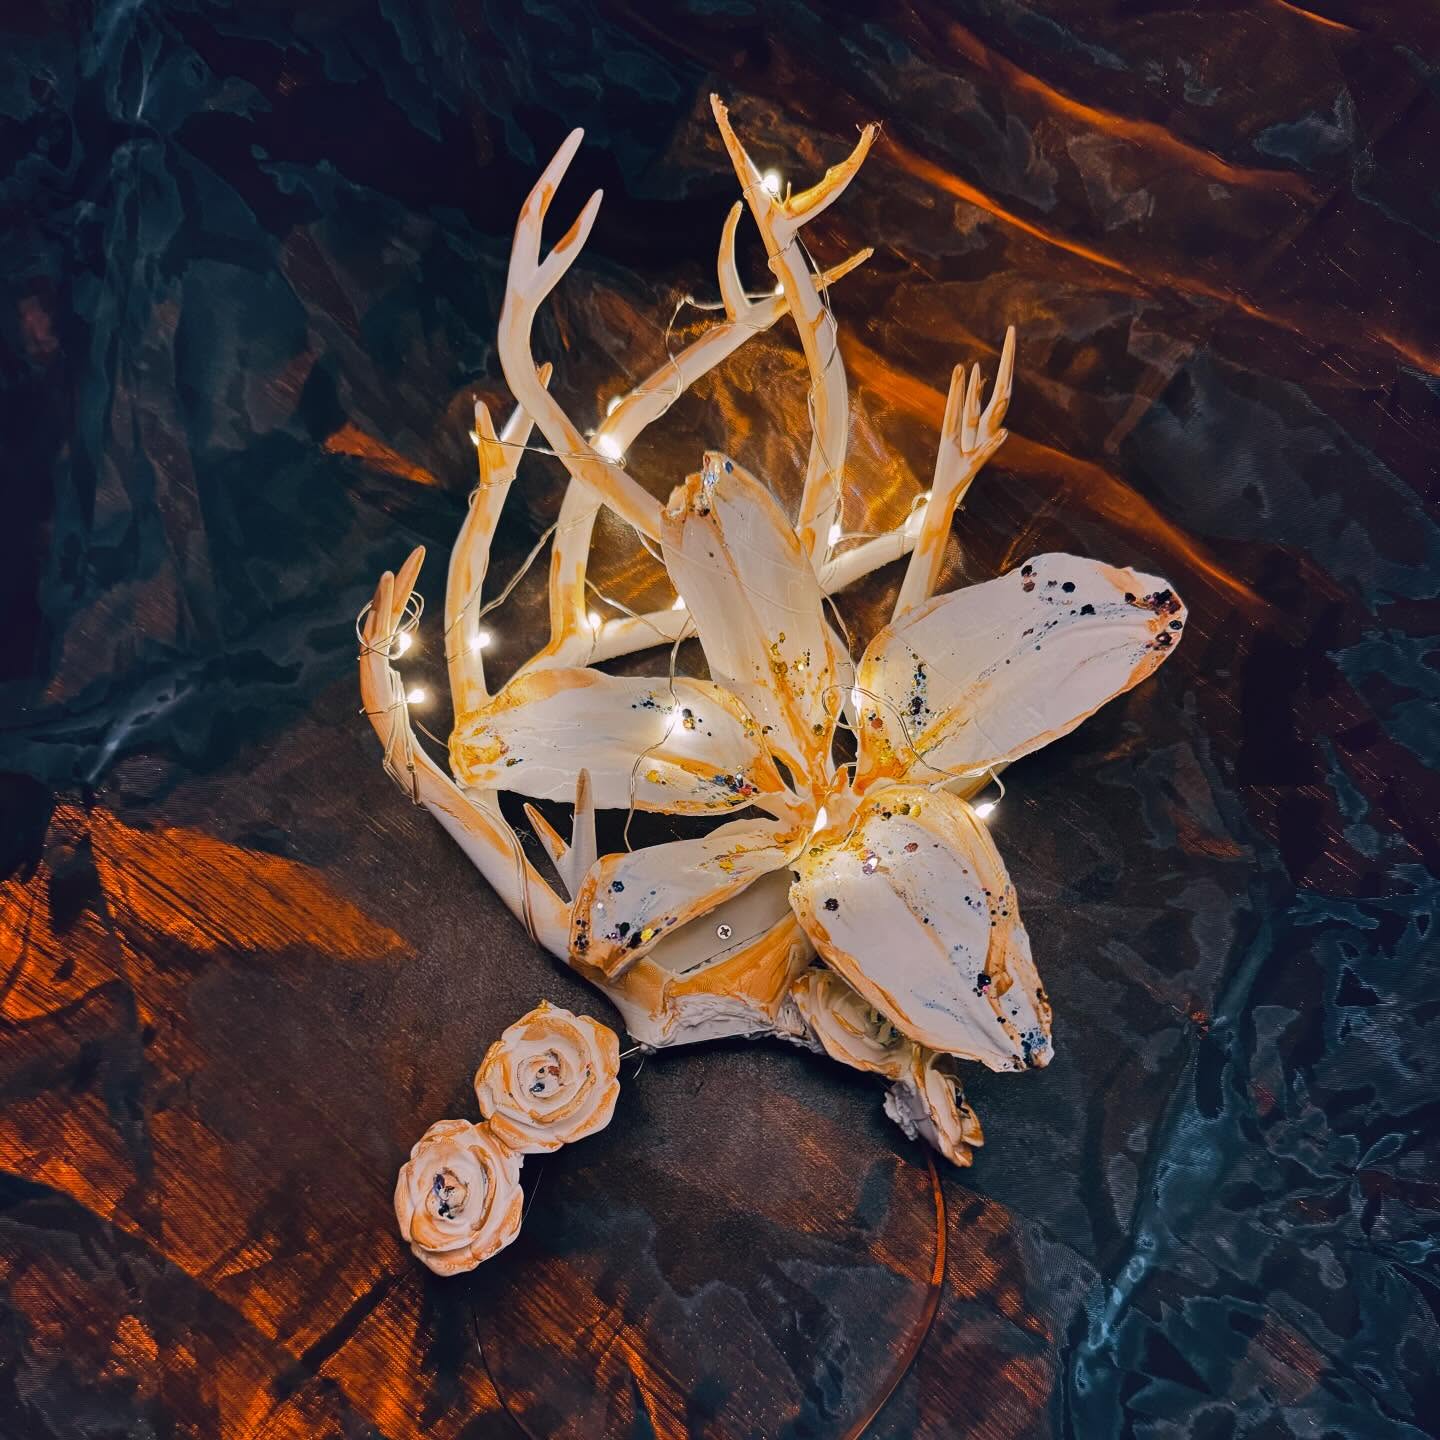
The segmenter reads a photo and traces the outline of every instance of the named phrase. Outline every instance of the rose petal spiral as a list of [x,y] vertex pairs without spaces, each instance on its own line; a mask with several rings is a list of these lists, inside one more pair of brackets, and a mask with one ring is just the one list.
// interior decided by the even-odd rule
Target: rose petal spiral
[[498,1138],[513,1150],[527,1154],[548,1152],[603,1129],[610,1121],[618,1095],[619,1043],[614,1032],[592,1019],[544,1002],[505,1030],[487,1052],[474,1080],[481,1112]]
[[812,1036],[834,1060],[897,1080],[906,1068],[909,1042],[836,972],[817,965],[800,974],[791,989],[791,997]]
[[951,1057],[911,1045],[906,1072],[889,1091],[883,1104],[886,1112],[910,1138],[921,1137],[958,1166],[969,1166],[973,1159],[973,1147],[984,1144],[983,1131],[975,1111],[966,1102],[956,1063]]
[[452,1118],[435,1123],[424,1134],[399,1172],[393,1200],[400,1231],[417,1258],[438,1274],[449,1275],[472,1269],[512,1242],[520,1230],[523,1195],[519,1182],[522,1159],[485,1127]]

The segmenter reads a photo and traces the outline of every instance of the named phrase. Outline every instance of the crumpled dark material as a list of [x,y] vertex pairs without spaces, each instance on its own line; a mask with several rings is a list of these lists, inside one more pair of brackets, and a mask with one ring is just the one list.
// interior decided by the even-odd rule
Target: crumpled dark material
[[[1440,24],[1426,6],[1351,0],[1208,5],[906,0],[898,5],[345,0],[308,5],[56,1],[0,20],[0,203],[4,216],[5,643],[0,646],[0,1429],[7,1435],[776,1435],[1188,1437],[1414,1436],[1437,1433],[1437,1268],[1436,650],[1440,226],[1434,200]],[[432,1119],[475,1112],[468,1080],[487,1043],[541,997],[611,1019],[606,1004],[532,944],[435,824],[386,780],[354,686],[354,619],[381,572],[423,542],[432,612],[407,671],[444,696],[437,605],[473,471],[471,397],[509,410],[493,345],[512,221],[532,179],[573,124],[587,135],[554,211],[556,236],[596,185],[607,191],[596,230],[535,331],[558,396],[581,425],[708,321],[715,243],[736,188],[707,112],[717,88],[757,157],[804,184],[879,119],[884,134],[851,191],[806,236],[820,264],[877,247],[832,293],[853,402],[845,529],[893,525],[927,481],[951,366],[994,363],[1007,322],[1021,331],[1011,438],[958,517],[946,584],[985,579],[1039,551],[1071,549],[1167,576],[1191,610],[1183,644],[1155,678],[1011,772],[994,824],[1056,1013],[1057,1060],[1042,1073],[966,1076],[988,1140],[971,1171],[940,1171],[884,1121],[869,1081],[778,1045],[726,1045],[629,1062],[614,1125],[525,1173],[533,1202],[519,1242],[468,1281],[433,1281],[399,1247],[388,1202],[395,1168]],[[685,397],[628,460],[657,496],[723,447],[794,502],[808,445],[803,362],[783,322]],[[495,546],[491,575],[509,576],[559,509],[559,466],[527,458]],[[607,522],[591,572],[603,594],[635,607],[669,602],[659,567]],[[543,565],[496,624],[498,670],[542,641]],[[840,598],[861,644],[887,615],[893,569]],[[746,276],[769,287],[758,242],[746,232]]]

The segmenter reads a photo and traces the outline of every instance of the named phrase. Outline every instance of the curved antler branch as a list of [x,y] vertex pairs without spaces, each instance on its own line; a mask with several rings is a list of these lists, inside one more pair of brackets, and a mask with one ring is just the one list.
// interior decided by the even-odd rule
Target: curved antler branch
[[[753,299],[746,294],[736,263],[735,239],[744,204],[737,201],[727,216],[720,241],[716,270],[727,319],[714,325],[655,370],[621,399],[600,423],[592,444],[597,451],[617,456],[625,454],[649,425],[660,419],[689,387],[736,351],[751,337],[767,330],[789,311],[790,303],[784,292]],[[660,612],[640,623],[630,617],[604,622],[597,632],[589,625],[586,592],[586,566],[599,504],[588,489],[572,484],[564,498],[557,527],[549,577],[551,637],[548,647],[524,668],[539,668],[627,652],[647,645],[673,641],[688,618],[684,610]],[[874,250],[868,246],[821,274],[822,285],[834,283],[869,259]]]
[[532,352],[532,328],[538,308],[572,264],[590,233],[604,192],[595,190],[577,219],[544,260],[539,259],[544,216],[583,136],[582,129],[573,130],[545,169],[521,209],[513,243],[499,330],[498,350],[505,379],[520,406],[530,414],[571,475],[626,521],[651,539],[659,538],[660,506],[631,476],[596,452],[539,380]]
[[[490,696],[484,678],[483,654],[484,642],[478,623],[482,589],[495,530],[535,421],[518,405],[497,436],[488,406],[478,400],[475,405],[475,433],[479,478],[468,513],[454,544],[447,579],[444,624],[446,655],[454,712],[457,718],[479,709]],[[548,385],[553,368],[547,363],[541,366],[536,377],[542,388]]]
[[980,408],[982,377],[979,364],[972,366],[967,385],[964,365],[955,366],[947,399],[930,498],[924,512],[921,529],[896,601],[893,618],[897,619],[930,598],[938,582],[953,516],[977,474],[1009,436],[1002,426],[1011,397],[1017,334],[1013,325],[1007,328],[993,391],[983,414]]
[[834,319],[823,300],[797,238],[800,227],[820,213],[840,195],[863,163],[877,133],[875,125],[867,125],[850,157],[830,169],[815,186],[782,199],[766,190],[761,174],[731,126],[726,105],[713,93],[710,104],[748,205],[765,242],[770,266],[787,297],[811,377],[809,400],[812,428],[812,442],[796,529],[818,572],[823,565],[838,504],[848,433],[848,395]]
[[411,553],[397,576],[388,571],[380,578],[362,633],[359,667],[363,707],[383,745],[385,769],[416,802],[432,813],[507,905],[546,949],[563,959],[568,953],[569,909],[526,860],[518,838],[503,818],[494,797],[463,792],[418,744],[411,725],[403,683],[390,663],[396,637],[425,553],[422,546]]

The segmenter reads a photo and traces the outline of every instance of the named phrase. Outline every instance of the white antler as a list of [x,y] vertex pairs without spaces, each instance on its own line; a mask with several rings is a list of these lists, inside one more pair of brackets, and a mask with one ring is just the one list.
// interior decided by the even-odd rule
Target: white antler
[[604,192],[595,191],[574,223],[542,263],[540,253],[543,219],[584,134],[578,127],[567,137],[525,201],[515,230],[499,332],[498,350],[506,381],[522,409],[530,414],[573,478],[587,487],[619,516],[651,539],[659,539],[660,504],[620,468],[598,454],[541,383],[532,356],[532,326],[539,306],[573,263],[592,228]]
[[406,694],[399,675],[390,664],[407,605],[424,557],[423,547],[413,551],[397,575],[383,574],[367,612],[361,638],[360,681],[363,707],[383,745],[385,769],[416,802],[431,811],[516,916],[521,919],[539,943],[556,955],[564,955],[568,941],[569,909],[526,860],[517,837],[502,816],[493,796],[463,792],[418,745],[411,724]]
[[[498,436],[487,405],[477,400],[474,412],[479,479],[467,517],[453,546],[447,582],[444,635],[453,709],[457,718],[479,709],[489,697],[484,678],[483,653],[485,641],[478,622],[482,589],[495,530],[534,423],[523,407],[517,406]],[[548,385],[552,368],[547,362],[536,374],[541,389]]]
[[811,377],[810,400],[812,443],[796,529],[818,573],[823,565],[838,504],[848,433],[848,395],[834,319],[820,294],[797,237],[800,227],[828,207],[841,194],[860,167],[876,135],[876,126],[867,125],[851,155],[828,170],[816,185],[798,194],[771,195],[758,169],[733,130],[723,100],[712,94],[711,107],[747,202],[765,243],[770,266],[787,297]]
[[[613,458],[624,455],[648,426],[662,417],[689,387],[742,346],[748,339],[771,328],[790,308],[784,293],[753,299],[746,294],[736,260],[735,239],[744,204],[736,202],[725,220],[718,253],[718,281],[727,316],[673,356],[621,399],[599,424],[592,447]],[[569,664],[616,655],[674,640],[688,620],[684,608],[605,622],[597,630],[589,624],[586,591],[587,560],[599,504],[585,487],[572,484],[567,490],[557,526],[549,580],[551,642],[526,668]],[[842,278],[874,254],[868,246],[825,272],[820,279],[825,286]]]
[[931,494],[924,511],[919,537],[911,556],[894,611],[895,620],[930,598],[938,582],[953,515],[977,474],[1009,436],[1002,426],[1012,392],[1016,341],[1015,327],[1009,326],[1006,333],[991,399],[982,414],[980,407],[982,376],[978,363],[971,367],[967,386],[964,365],[957,365],[953,371],[936,459]]

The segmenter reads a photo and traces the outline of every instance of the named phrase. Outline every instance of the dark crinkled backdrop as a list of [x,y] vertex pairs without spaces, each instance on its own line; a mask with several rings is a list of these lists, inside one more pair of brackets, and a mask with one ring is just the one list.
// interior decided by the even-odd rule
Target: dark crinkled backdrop
[[[855,0],[851,4],[596,0],[14,1],[0,8],[5,616],[0,654],[0,1431],[7,1437],[815,1436],[1162,1437],[1418,1437],[1440,1425],[1435,884],[1440,257],[1440,13],[1429,0]],[[627,1060],[617,1119],[602,1135],[526,1168],[533,1203],[519,1241],[467,1280],[433,1280],[399,1246],[389,1205],[395,1167],[430,1120],[475,1112],[469,1077],[490,1039],[543,996],[613,1021],[606,1003],[533,945],[436,824],[389,782],[357,699],[354,620],[380,573],[422,542],[433,615],[474,472],[472,397],[508,411],[493,342],[515,212],[570,126],[587,135],[555,206],[555,235],[597,184],[607,192],[593,236],[536,327],[556,393],[581,425],[709,320],[719,228],[737,189],[707,110],[715,89],[761,161],[806,184],[878,119],[884,133],[848,194],[805,234],[821,265],[869,243],[877,254],[831,292],[853,399],[846,529],[892,525],[927,481],[951,366],[994,362],[1007,321],[1021,332],[1010,440],[957,519],[946,582],[985,580],[1040,550],[1068,549],[1165,575],[1191,607],[1183,645],[1153,679],[1012,771],[994,823],[1055,1009],[1056,1062],[1040,1073],[968,1077],[988,1138],[972,1170],[939,1170],[884,1119],[868,1079],[778,1044],[727,1044]],[[795,500],[809,438],[800,350],[783,322],[697,386],[629,457],[631,472],[662,496],[715,445]],[[497,587],[555,516],[563,486],[554,460],[527,458],[494,549]],[[662,571],[610,522],[597,535],[596,582],[625,604],[666,604]],[[492,665],[503,671],[540,643],[543,564],[497,618]],[[862,641],[883,622],[897,567],[840,596]],[[435,621],[406,671],[431,684],[430,728],[448,727]],[[741,260],[753,286],[769,282],[749,227]]]

